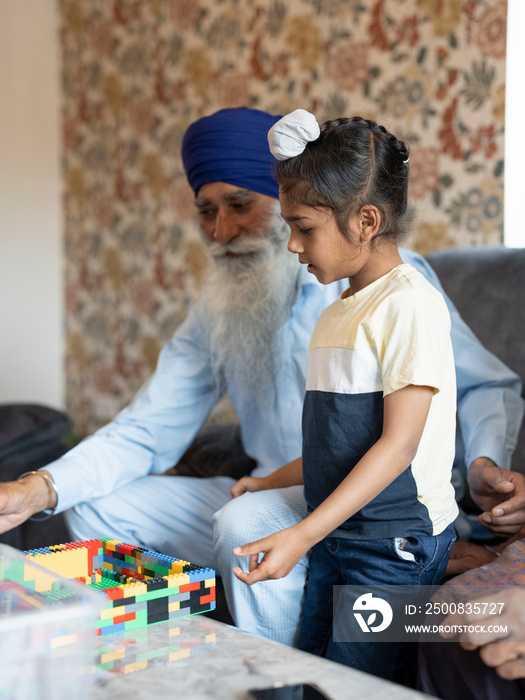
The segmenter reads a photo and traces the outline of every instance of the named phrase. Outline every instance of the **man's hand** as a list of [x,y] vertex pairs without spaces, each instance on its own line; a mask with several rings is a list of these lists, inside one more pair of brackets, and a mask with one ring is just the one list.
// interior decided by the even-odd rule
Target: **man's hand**
[[446,571],[446,576],[454,576],[484,565],[493,561],[497,558],[497,554],[493,553],[482,546],[468,542],[456,541],[452,547],[449,560]]
[[[280,531],[255,542],[234,548],[233,553],[238,556],[249,556],[249,573],[244,572],[240,567],[234,567],[233,572],[238,579],[249,585],[265,580],[282,578],[287,575],[306,553],[309,547],[305,539],[300,533],[298,526],[294,526]],[[259,563],[259,553],[265,554]]]
[[[494,667],[500,676],[508,679],[525,678],[525,590],[514,586],[495,595],[471,601],[470,612],[452,614],[443,620],[443,626],[452,626],[457,625],[470,626],[473,630],[460,634],[459,641],[462,647],[468,650],[480,649],[480,656],[487,665]],[[501,613],[497,616],[488,613],[501,608]],[[443,637],[453,637],[454,632],[443,633]]]
[[525,478],[522,474],[499,467],[488,458],[478,458],[471,463],[467,478],[471,495],[475,502],[485,511],[478,518],[480,523],[496,536],[510,536],[516,534],[525,523]]
[[265,478],[245,476],[238,480],[230,489],[231,497],[235,498],[240,496],[247,492],[255,492],[268,489],[270,486],[266,482]]
[[0,483],[0,534],[8,531],[24,522],[30,517],[39,511],[51,508],[55,505],[56,496],[50,490],[44,479],[36,475],[29,475],[17,481]]
[[489,644],[481,648],[479,653],[481,658],[487,665],[495,668],[498,675],[505,679],[511,680],[516,679],[525,678],[525,642],[507,642],[503,641],[497,643]]

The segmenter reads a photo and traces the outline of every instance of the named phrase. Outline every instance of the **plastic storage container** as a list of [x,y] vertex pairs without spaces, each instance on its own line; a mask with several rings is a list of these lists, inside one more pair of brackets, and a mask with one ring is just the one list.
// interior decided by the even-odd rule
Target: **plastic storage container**
[[93,682],[94,646],[94,625],[106,602],[100,594],[37,564],[7,545],[0,545],[0,699],[21,700],[88,700]]

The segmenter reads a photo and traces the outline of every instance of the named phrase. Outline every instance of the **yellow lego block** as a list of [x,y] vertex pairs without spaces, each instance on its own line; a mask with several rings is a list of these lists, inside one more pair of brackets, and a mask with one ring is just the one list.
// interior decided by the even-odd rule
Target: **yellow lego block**
[[185,566],[190,566],[190,563],[182,560],[178,560],[180,561],[173,562],[171,566],[170,571],[174,574],[184,573],[183,572],[184,565]]
[[75,644],[78,640],[78,634],[72,634],[70,635],[66,635],[61,637],[57,637],[50,640],[50,645],[52,649],[55,649],[64,646]]
[[173,652],[169,654],[169,661],[174,661],[183,658],[187,658],[190,656],[191,648],[186,648],[188,649],[184,649],[177,652]]
[[118,650],[111,652],[106,653],[101,655],[99,663],[103,664],[112,661],[125,657],[126,649],[121,649],[123,650]]
[[114,608],[115,607],[106,608],[101,612],[100,617],[102,619],[108,619],[120,616],[126,613],[126,606],[121,605]]
[[188,574],[178,573],[180,574],[171,574],[167,577],[168,583],[168,587],[179,587],[184,585],[190,583],[190,578]]
[[90,576],[89,568],[88,551],[86,547],[82,547],[67,549],[62,547],[51,552],[43,553],[39,552],[29,557],[43,566],[67,578],[71,579]]
[[132,664],[129,664],[124,667],[124,671],[126,674],[129,673],[147,668],[148,662],[147,660],[143,660],[145,661],[136,662]]
[[147,587],[146,583],[140,583],[135,582],[131,583],[128,583],[123,586],[123,597],[126,598],[135,596],[147,593]]
[[[36,570],[36,568],[29,562],[24,565],[24,580],[27,581],[35,580],[35,591],[39,592],[43,592],[51,590],[53,584],[57,577],[53,574],[47,574]],[[36,563],[40,563],[39,557],[32,557],[31,559]]]

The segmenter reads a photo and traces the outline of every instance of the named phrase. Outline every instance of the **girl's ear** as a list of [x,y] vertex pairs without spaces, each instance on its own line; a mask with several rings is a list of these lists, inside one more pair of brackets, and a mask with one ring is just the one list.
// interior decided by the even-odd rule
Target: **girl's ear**
[[359,233],[361,242],[370,242],[378,232],[380,228],[382,219],[379,209],[373,205],[363,205],[358,213],[359,223]]

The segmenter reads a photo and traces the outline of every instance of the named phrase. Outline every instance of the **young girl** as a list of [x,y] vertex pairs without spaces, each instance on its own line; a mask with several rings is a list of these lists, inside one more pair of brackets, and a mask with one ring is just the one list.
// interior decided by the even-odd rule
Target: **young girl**
[[306,392],[303,409],[303,456],[263,479],[245,477],[232,488],[232,494],[303,484],[309,515],[300,523],[254,543],[234,548],[234,554],[251,557],[248,574],[236,566],[234,574],[248,584],[284,576],[313,547],[299,647],[392,680],[406,681],[409,645],[339,642],[333,638],[332,615],[355,625],[352,608],[356,598],[343,587],[332,611],[334,585],[402,584],[408,586],[433,585],[442,580],[455,534],[452,526],[458,511],[450,478],[454,453],[456,388],[448,312],[442,297],[412,266],[403,263],[396,248],[407,204],[409,159],[407,147],[377,123],[357,117],[326,122],[320,128],[312,114],[299,109],[276,123],[269,133],[270,149],[279,162],[276,171],[282,215],[292,230],[288,247],[322,284],[348,277],[349,289],[319,317],[309,348]]

